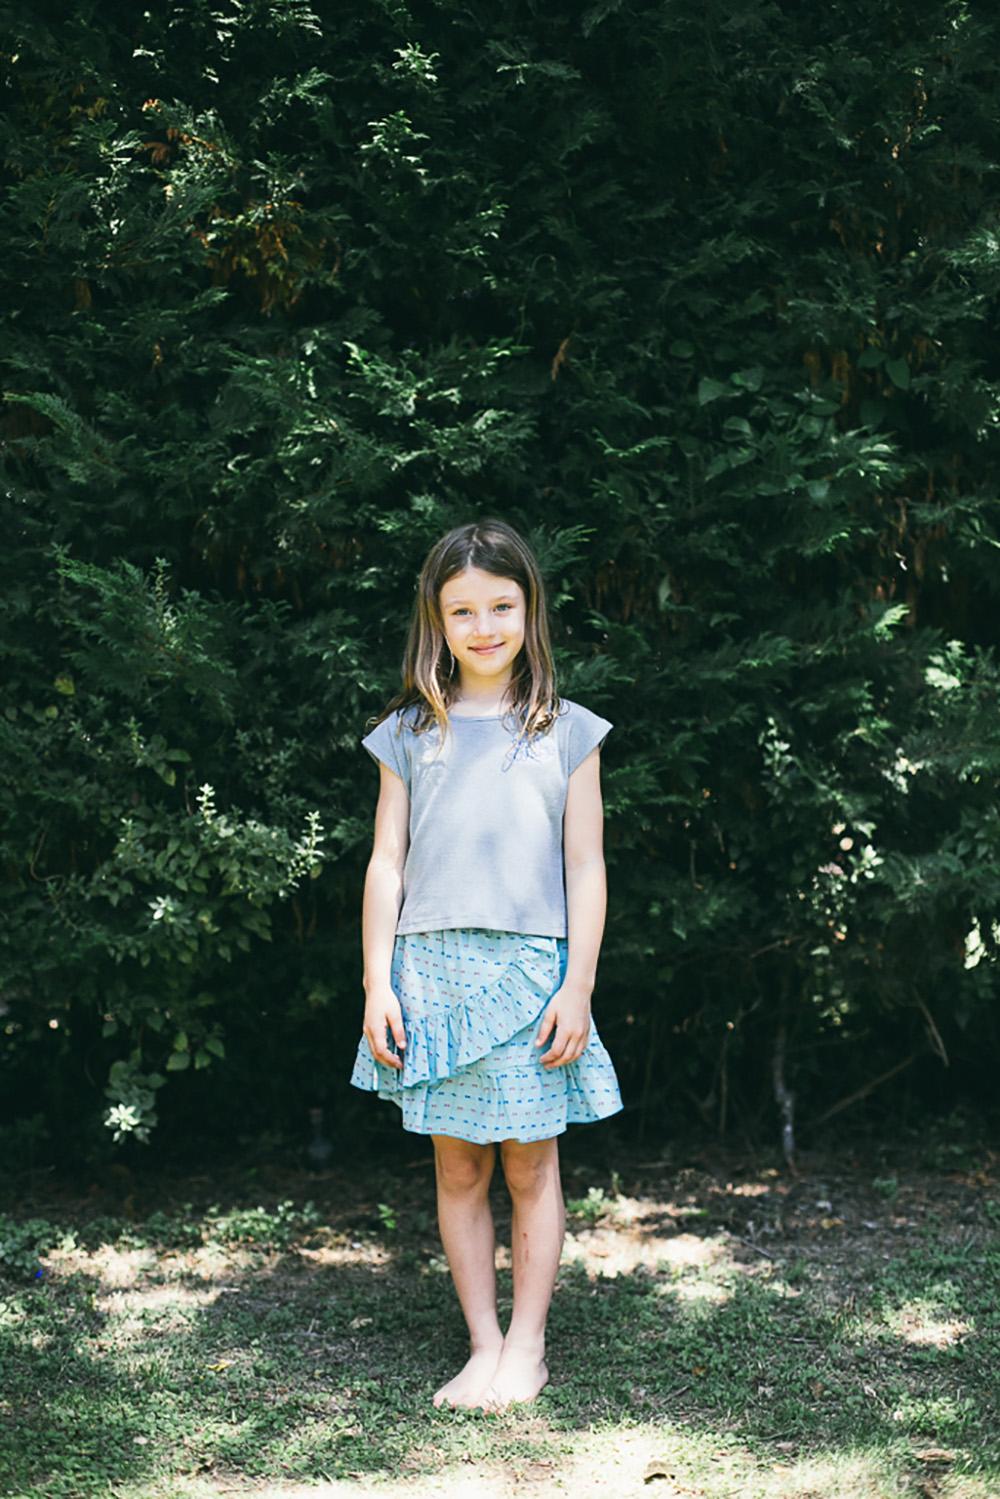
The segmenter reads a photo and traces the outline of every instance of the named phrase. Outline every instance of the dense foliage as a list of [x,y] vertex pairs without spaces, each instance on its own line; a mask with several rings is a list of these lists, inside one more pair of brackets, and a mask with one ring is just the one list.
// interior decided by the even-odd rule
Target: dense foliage
[[181,0],[134,9],[83,3],[23,11],[5,48],[2,133],[3,637],[0,1095],[9,1139],[100,1155],[122,1140],[299,1133],[308,1104],[326,1104],[340,1127],[398,1129],[398,1120],[345,1084],[361,1020],[359,901],[378,778],[357,738],[395,686],[417,565],[442,529],[480,514],[501,515],[529,535],[550,585],[561,690],[616,723],[603,755],[610,907],[595,1005],[629,1105],[620,1127],[657,1137],[688,1123],[776,1138],[780,1113],[803,1137],[856,1092],[897,1119],[986,1094],[995,1020],[1000,864],[997,602],[1000,245],[995,121],[1000,23],[970,0],[801,7],[783,0],[599,0],[588,6]]

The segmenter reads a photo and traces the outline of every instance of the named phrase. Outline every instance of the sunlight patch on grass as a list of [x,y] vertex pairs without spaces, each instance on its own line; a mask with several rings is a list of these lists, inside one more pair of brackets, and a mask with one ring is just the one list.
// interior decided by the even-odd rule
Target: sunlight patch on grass
[[[750,1454],[711,1449],[711,1444],[670,1433],[612,1429],[575,1442],[575,1451],[554,1452],[552,1457],[486,1461],[471,1458],[455,1470],[387,1480],[364,1477],[328,1481],[249,1484],[243,1479],[237,1492],[249,1499],[345,1499],[349,1496],[378,1496],[387,1499],[510,1499],[523,1494],[535,1499],[612,1499],[648,1493],[659,1499],[796,1499],[913,1499],[913,1471],[891,1466],[882,1454],[851,1453],[838,1458],[822,1456],[795,1461],[754,1461]],[[117,1499],[185,1499],[219,1499],[236,1491],[195,1478],[172,1480],[169,1490],[144,1484],[115,1486]],[[935,1475],[935,1499],[994,1499],[995,1491],[985,1481],[959,1474]]]
[[841,1336],[856,1344],[867,1343],[890,1344],[897,1339],[916,1347],[933,1347],[941,1350],[960,1347],[965,1339],[977,1332],[976,1319],[960,1317],[949,1313],[938,1304],[925,1298],[913,1298],[892,1309],[883,1308],[843,1319],[839,1328]]
[[564,1263],[582,1263],[590,1276],[610,1278],[632,1273],[637,1269],[676,1271],[695,1267],[704,1268],[728,1257],[724,1236],[712,1238],[683,1233],[668,1236],[643,1230],[640,1226],[620,1227],[614,1224],[602,1224],[595,1227],[566,1232],[563,1253]]
[[155,1247],[126,1248],[105,1244],[96,1249],[53,1249],[44,1256],[43,1262],[52,1275],[65,1276],[80,1274],[96,1278],[104,1290],[124,1290],[136,1287],[142,1277],[155,1270],[158,1283],[190,1279],[208,1281],[231,1280],[234,1274],[260,1267],[263,1260],[262,1251],[212,1244],[183,1250],[159,1250]]
[[[733,1499],[734,1494],[761,1499],[903,1499],[913,1493],[909,1463],[877,1451],[798,1457],[777,1447],[773,1454],[754,1454],[721,1433],[694,1433],[673,1425],[628,1427],[613,1425],[573,1435],[537,1430],[526,1451],[519,1428],[521,1419],[512,1413],[508,1430],[498,1428],[493,1457],[467,1450],[456,1468],[431,1473],[425,1469],[447,1455],[440,1447],[423,1446],[403,1465],[419,1470],[412,1476],[389,1479],[359,1474],[354,1478],[306,1486],[294,1483],[241,1488],[255,1499],[330,1499],[343,1495],[379,1495],[386,1499],[510,1499],[519,1493],[537,1499],[620,1499],[624,1495],[655,1494],[658,1499]],[[949,1499],[978,1499],[987,1491],[959,1485],[948,1490]],[[119,1499],[146,1499],[124,1488]]]
[[758,1499],[908,1499],[913,1493],[911,1476],[907,1471],[891,1471],[882,1453],[853,1454],[815,1456],[792,1462],[777,1461],[756,1474],[752,1493]]
[[299,1246],[297,1252],[300,1258],[308,1264],[316,1267],[361,1266],[367,1267],[387,1265],[394,1259],[394,1251],[374,1240],[338,1240],[322,1246]]
[[[936,1478],[938,1487],[935,1491],[935,1499],[996,1499],[996,1487],[992,1481],[958,1473]],[[927,1488],[926,1493],[933,1492]]]
[[732,1295],[731,1288],[722,1283],[698,1279],[682,1280],[671,1286],[663,1288],[664,1293],[676,1297],[678,1301],[689,1303],[705,1303],[713,1305],[722,1305],[729,1301]]
[[923,1299],[913,1299],[903,1304],[887,1321],[890,1328],[906,1341],[919,1346],[931,1346],[943,1348],[952,1346],[973,1330],[972,1324],[960,1318],[941,1316],[941,1308]]
[[212,1305],[219,1299],[223,1288],[211,1287],[202,1289],[177,1285],[167,1286],[153,1284],[125,1290],[114,1289],[95,1292],[93,1306],[98,1312],[114,1320],[118,1332],[145,1327],[154,1319],[159,1335],[169,1330],[181,1331],[188,1326],[194,1314]]
[[773,1178],[778,1173],[772,1173],[772,1179],[768,1182],[748,1182],[737,1184],[727,1184],[726,1195],[732,1197],[766,1197],[774,1191],[774,1182]]
[[104,1244],[90,1251],[78,1248],[68,1250],[54,1249],[44,1256],[44,1262],[50,1271],[60,1274],[83,1273],[98,1279],[102,1287],[108,1290],[126,1289],[135,1286],[140,1276],[156,1268],[160,1262],[160,1257],[155,1248],[122,1248],[109,1244]]
[[802,1299],[806,1293],[801,1285],[791,1284],[769,1264],[752,1267],[746,1266],[740,1267],[746,1280],[755,1282],[766,1287],[767,1296],[777,1302],[792,1302]]
[[[112,1491],[116,1499],[220,1499],[224,1495],[228,1497],[239,1491],[233,1486],[227,1485],[223,1488],[215,1479],[196,1475],[175,1475],[166,1480],[152,1482],[147,1479],[132,1481],[117,1480]],[[308,1488],[309,1499],[322,1499],[323,1490],[314,1486]],[[265,1490],[251,1490],[243,1488],[244,1492],[256,1499],[264,1499]],[[292,1489],[282,1494],[281,1499],[292,1499]],[[301,1493],[305,1495],[307,1491],[303,1489]]]

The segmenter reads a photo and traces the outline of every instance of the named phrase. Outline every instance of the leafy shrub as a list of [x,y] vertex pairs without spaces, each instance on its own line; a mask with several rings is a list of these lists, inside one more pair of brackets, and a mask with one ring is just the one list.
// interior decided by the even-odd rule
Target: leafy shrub
[[560,688],[616,724],[603,756],[610,902],[595,1006],[629,1104],[616,1130],[776,1135],[781,1107],[813,1140],[849,1106],[906,1126],[963,1098],[992,1108],[1000,899],[996,474],[1000,388],[992,328],[998,285],[989,182],[997,164],[991,57],[1000,21],[963,4],[790,7],[772,0],[552,8],[253,5],[219,26],[206,1],[114,19],[79,6],[51,19],[22,7],[2,60],[7,106],[0,130],[8,336],[3,347],[4,541],[0,611],[7,695],[0,717],[0,843],[8,884],[0,943],[0,1089],[6,1121],[42,1116],[54,1158],[98,1160],[160,1142],[169,1158],[272,1130],[294,1139],[317,1103],[357,1135],[371,1111],[346,1085],[360,1026],[359,899],[377,784],[358,737],[394,687],[419,558],[446,526],[494,511],[528,534],[548,581]]

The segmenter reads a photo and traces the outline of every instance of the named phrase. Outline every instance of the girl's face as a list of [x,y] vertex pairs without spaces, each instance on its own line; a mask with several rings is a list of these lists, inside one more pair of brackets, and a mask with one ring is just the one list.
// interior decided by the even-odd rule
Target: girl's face
[[525,593],[516,581],[489,573],[475,567],[469,567],[448,580],[439,591],[439,602],[446,639],[458,663],[463,687],[499,686],[510,679],[513,663],[524,642],[526,607]]

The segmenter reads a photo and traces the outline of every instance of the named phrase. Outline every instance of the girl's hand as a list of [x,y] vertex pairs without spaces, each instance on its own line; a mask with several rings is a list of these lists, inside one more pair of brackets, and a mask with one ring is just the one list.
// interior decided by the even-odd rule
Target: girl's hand
[[406,1041],[401,1006],[391,986],[369,994],[366,1002],[363,1025],[363,1032],[373,1056],[377,1062],[401,1070],[403,1065],[402,1059],[394,1055],[388,1048],[386,1037],[387,1027],[391,1032],[395,1043],[401,1050],[405,1049]]
[[564,985],[553,996],[546,1008],[535,1045],[540,1049],[555,1027],[555,1035],[551,1046],[541,1060],[541,1065],[549,1070],[575,1062],[586,1048],[590,1030],[590,995],[578,990],[569,989]]

